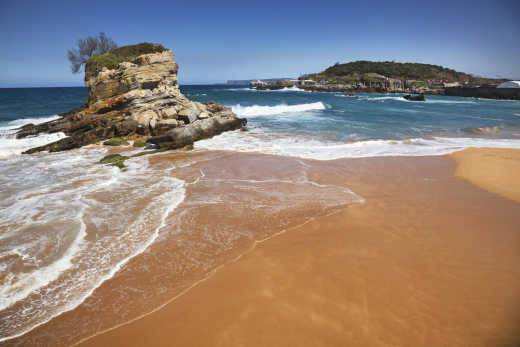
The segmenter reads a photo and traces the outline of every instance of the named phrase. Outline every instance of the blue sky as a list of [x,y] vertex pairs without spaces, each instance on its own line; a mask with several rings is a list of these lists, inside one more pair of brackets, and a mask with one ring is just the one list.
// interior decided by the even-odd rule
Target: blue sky
[[65,51],[75,45],[77,39],[104,31],[121,46],[145,41],[161,43],[174,51],[180,67],[179,76],[181,83],[217,83],[232,79],[242,79],[298,76],[304,73],[317,72],[336,62],[359,60],[394,60],[402,62],[421,62],[441,65],[462,71],[490,77],[520,78],[520,1],[325,1],[224,1],[79,1],[16,1],[0,0],[0,87],[39,86],[83,86],[83,74],[72,75]]

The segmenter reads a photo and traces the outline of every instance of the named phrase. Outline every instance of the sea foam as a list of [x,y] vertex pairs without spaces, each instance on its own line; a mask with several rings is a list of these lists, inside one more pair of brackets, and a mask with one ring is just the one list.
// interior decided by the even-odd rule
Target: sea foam
[[420,156],[443,155],[471,147],[516,148],[520,148],[520,140],[514,139],[458,138],[439,137],[425,138],[415,138],[404,140],[369,140],[353,142],[334,142],[313,138],[308,138],[292,134],[273,134],[257,128],[246,133],[238,131],[224,133],[218,136],[195,143],[195,148],[199,148],[219,150],[230,150],[242,152],[252,152],[295,157],[320,160],[331,160],[343,158],[377,157],[390,156]]
[[12,121],[0,125],[0,159],[20,154],[26,150],[35,147],[41,146],[49,143],[54,142],[66,137],[64,133],[60,132],[51,134],[43,133],[36,136],[31,136],[20,139],[15,138],[17,129],[26,124],[38,124],[54,120],[59,118],[59,116],[55,115],[54,116],[31,118],[25,118]]
[[19,336],[48,321],[61,313],[74,309],[132,258],[146,250],[157,238],[167,216],[184,200],[185,193],[184,182],[149,166],[147,159],[142,157],[127,160],[127,171],[122,171],[114,167],[96,164],[107,150],[97,148],[89,148],[39,156],[14,156],[0,161],[0,242],[10,245],[7,249],[0,247],[0,258],[5,259],[1,270],[5,280],[0,285],[0,342]]
[[[397,101],[405,102],[410,103],[415,103],[419,104],[423,103],[432,104],[475,104],[478,102],[466,100],[455,100],[447,99],[445,100],[433,99],[426,96],[426,101],[422,102],[412,101],[406,99],[402,96],[374,96],[360,95],[357,96],[358,100],[374,102]],[[357,97],[355,95],[351,97]]]
[[272,106],[262,106],[258,105],[248,106],[243,106],[239,104],[232,106],[233,112],[240,116],[246,117],[265,116],[282,114],[287,113],[292,113],[309,111],[316,110],[323,110],[327,107],[321,102],[315,102],[311,103],[292,105],[286,105],[284,104]]

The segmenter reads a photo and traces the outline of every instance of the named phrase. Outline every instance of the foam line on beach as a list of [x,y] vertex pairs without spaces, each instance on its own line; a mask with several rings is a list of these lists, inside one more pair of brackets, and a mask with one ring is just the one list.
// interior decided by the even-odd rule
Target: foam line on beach
[[296,136],[274,136],[259,129],[254,129],[245,135],[240,132],[228,132],[212,138],[196,142],[195,147],[200,149],[221,150],[229,150],[241,152],[252,152],[320,160],[331,160],[343,158],[350,158],[396,156],[419,156],[444,155],[471,147],[512,148],[520,148],[520,139],[455,138],[442,137],[422,138],[415,138],[403,140],[368,140],[352,142],[334,142]]
[[[269,236],[258,240],[254,240],[252,246],[236,257],[220,265],[208,272],[206,276],[198,280],[162,304],[150,311],[142,314],[129,320],[98,332],[90,336],[83,338],[71,345],[71,347],[76,346],[88,340],[130,324],[155,313],[159,311],[176,300],[180,298],[202,283],[210,279],[225,267],[238,261],[253,251],[262,244],[272,239],[291,231],[296,230],[312,222],[321,217],[329,217],[342,211],[340,210],[333,210],[326,213],[309,218],[300,224],[287,228],[285,228]],[[342,188],[358,197],[350,203],[364,203],[365,199],[357,194],[346,188]],[[202,171],[200,175],[205,175]]]
[[[137,158],[128,161],[128,170],[123,172],[113,167],[94,167],[104,171],[108,176],[99,175],[99,184],[92,184],[71,190],[66,188],[63,192],[53,193],[58,187],[50,187],[40,194],[45,201],[50,201],[53,197],[58,200],[67,198],[60,195],[79,195],[73,200],[79,200],[82,206],[80,214],[75,216],[81,218],[79,229],[74,239],[65,252],[55,263],[40,268],[34,272],[29,274],[33,280],[31,285],[24,286],[18,281],[12,285],[21,286],[26,289],[22,291],[17,290],[16,295],[8,297],[2,304],[2,308],[8,307],[35,292],[44,289],[40,299],[55,307],[55,310],[35,318],[34,322],[25,322],[26,326],[20,323],[21,315],[26,314],[17,310],[10,313],[10,318],[17,330],[0,337],[0,342],[9,340],[21,336],[67,311],[73,310],[88,298],[102,283],[111,278],[129,261],[136,256],[144,252],[158,237],[161,229],[166,226],[166,219],[175,208],[185,200],[185,182],[170,175],[161,174],[147,189],[163,193],[155,195],[136,220],[123,227],[120,235],[109,235],[129,242],[125,247],[129,252],[108,268],[98,268],[89,270],[86,275],[74,272],[74,268],[78,262],[72,259],[80,259],[79,263],[94,266],[97,262],[91,263],[91,259],[78,258],[78,252],[83,252],[88,248],[88,253],[96,253],[100,250],[106,250],[106,245],[98,244],[99,241],[89,241],[89,245],[85,245],[86,228],[84,220],[86,211],[97,206],[95,201],[86,194],[101,191],[112,191],[112,188],[119,190],[125,181],[127,185],[132,183],[136,177],[148,177],[142,173],[148,169],[147,160],[143,158]],[[52,283],[58,278],[65,283],[72,281],[81,285],[73,291],[68,291],[59,297],[47,296],[55,292]],[[156,213],[159,221],[150,234],[142,230],[147,223],[147,218],[151,218]],[[74,164],[62,159],[56,169],[63,171],[63,165],[68,166]],[[7,286],[1,290],[12,292],[13,286]],[[27,309],[39,309],[37,305],[33,307],[27,302]],[[52,214],[44,218],[58,218]],[[62,274],[66,274],[68,279],[62,279]],[[91,224],[94,217],[91,212],[90,217]],[[67,157],[67,154],[60,154],[59,157]],[[26,197],[35,193],[28,192]],[[23,200],[25,196],[20,196],[19,200]],[[12,222],[5,220],[3,224]],[[116,246],[120,243],[116,242],[112,245]],[[41,273],[49,275],[43,277]],[[74,157],[79,157],[77,152]],[[92,179],[96,176],[91,174]],[[70,209],[72,213],[76,210]]]
[[[80,225],[79,230],[73,241],[61,257],[51,264],[47,266],[38,268],[37,270],[22,275],[20,279],[16,284],[16,288],[5,286],[0,287],[0,311],[8,307],[25,298],[30,294],[40,288],[46,286],[55,280],[65,271],[72,267],[72,260],[78,253],[82,249],[86,235],[86,226],[83,220],[84,205],[79,212],[77,219]],[[3,340],[0,337],[0,342]]]

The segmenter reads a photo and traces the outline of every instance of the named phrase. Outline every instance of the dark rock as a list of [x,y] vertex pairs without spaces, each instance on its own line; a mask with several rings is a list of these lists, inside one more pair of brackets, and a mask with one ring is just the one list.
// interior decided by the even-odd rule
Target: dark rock
[[239,129],[246,125],[247,120],[235,117],[231,117],[224,115],[218,115],[211,118],[204,119],[185,126],[172,129],[163,135],[152,137],[147,142],[160,145],[163,144],[167,144],[170,149],[180,148],[194,143],[195,141],[217,135],[225,131]]
[[151,144],[147,145],[144,149],[147,150],[155,150],[160,148],[159,145],[155,144]]
[[426,101],[424,95],[424,94],[420,93],[422,94],[416,95],[404,95],[403,98],[410,101]]

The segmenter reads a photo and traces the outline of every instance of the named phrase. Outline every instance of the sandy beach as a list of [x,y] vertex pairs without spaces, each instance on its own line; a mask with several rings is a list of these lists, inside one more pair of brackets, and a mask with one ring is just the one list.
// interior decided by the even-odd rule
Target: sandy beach
[[[459,178],[460,167],[448,157],[418,157],[414,158],[380,158],[332,161],[317,164],[308,174],[309,179],[337,184],[344,182],[366,200],[315,218],[302,225],[289,227],[286,232],[254,245],[249,244],[243,256],[228,263],[156,312],[83,341],[80,346],[287,346],[346,345],[369,346],[517,346],[520,339],[520,243],[520,205]],[[212,168],[221,174],[230,161],[240,161],[242,172],[258,168],[258,163],[275,165],[277,157],[234,155]],[[486,168],[475,156],[491,154],[489,150],[467,150],[455,155],[457,162],[463,158],[467,176]],[[493,170],[507,170],[517,151],[500,151],[492,162]],[[59,325],[64,317],[58,317],[50,325],[34,330],[34,337]],[[117,278],[100,287],[96,294],[102,295],[104,286],[117,285]],[[166,163],[158,157],[156,165]]]
[[[186,200],[179,208],[178,214],[169,217],[163,235],[143,254],[133,259],[115,276],[101,285],[83,304],[9,343],[15,345],[34,345],[129,346],[322,346],[517,346],[520,339],[520,204],[502,195],[519,193],[511,175],[501,176],[506,193],[496,194],[477,180],[488,167],[478,156],[490,156],[494,172],[508,172],[519,151],[469,150],[450,156],[373,158],[318,161],[264,155],[211,151],[177,152],[154,156],[149,159],[154,168],[165,170],[172,165],[193,164],[175,173],[189,183]],[[466,168],[461,179],[461,166]]]
[[518,179],[520,171],[520,151],[516,150],[489,148],[481,149],[472,148],[457,152],[450,155],[457,163],[456,175],[469,181],[486,190],[517,202],[520,202],[520,180]]

